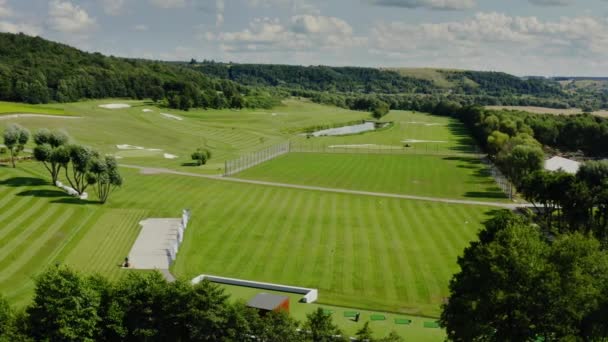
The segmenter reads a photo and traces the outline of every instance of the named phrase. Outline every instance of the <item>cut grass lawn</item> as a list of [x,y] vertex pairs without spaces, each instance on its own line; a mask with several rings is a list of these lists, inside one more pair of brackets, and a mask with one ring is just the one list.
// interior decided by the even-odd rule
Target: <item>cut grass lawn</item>
[[239,178],[285,183],[390,193],[449,198],[489,201],[509,201],[489,174],[487,167],[476,157],[454,157],[411,155],[343,154],[291,153],[259,165],[235,175]]
[[[274,291],[263,290],[246,287],[226,285],[220,285],[230,295],[232,299],[247,302],[256,295],[262,292],[286,296],[290,297],[290,315],[300,321],[306,321],[306,315],[321,307],[326,314],[330,315],[334,323],[343,331],[346,336],[355,336],[356,332],[367,322],[377,338],[381,338],[387,336],[391,331],[395,331],[407,341],[420,341],[437,342],[445,340],[445,332],[441,329],[425,329],[424,322],[429,320],[428,318],[413,316],[407,316],[388,313],[379,314],[373,311],[362,310],[316,303],[310,304],[299,303],[300,295]],[[385,316],[385,320],[372,320],[373,315]],[[361,314],[358,323],[354,319],[357,313]],[[398,321],[408,323],[397,323]]]
[[143,176],[132,170],[122,170],[126,185],[114,194],[107,205],[86,204],[67,198],[54,188],[39,182],[38,177],[47,178],[41,167],[33,163],[21,163],[18,169],[3,168],[0,185],[0,240],[3,258],[0,264],[0,289],[14,301],[24,302],[31,293],[32,276],[58,260],[84,271],[98,271],[115,278],[121,271],[118,265],[128,253],[139,229],[138,220],[145,217],[175,217],[187,206],[193,211],[192,229],[188,229],[173,270],[177,276],[192,278],[202,273],[319,288],[321,303],[416,314],[437,315],[451,276],[457,269],[456,258],[475,235],[490,209],[484,207],[441,204],[240,184],[171,175]]
[[6,102],[0,101],[0,116],[4,114],[37,114],[60,115],[66,115],[62,105],[34,105],[19,103]]

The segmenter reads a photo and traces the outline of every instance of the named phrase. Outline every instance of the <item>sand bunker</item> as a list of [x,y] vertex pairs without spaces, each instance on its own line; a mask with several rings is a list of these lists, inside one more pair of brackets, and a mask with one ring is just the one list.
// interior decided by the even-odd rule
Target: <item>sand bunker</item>
[[144,150],[144,147],[131,145],[125,144],[121,145],[116,145],[117,148],[121,150]]
[[143,109],[142,112],[146,113],[153,112],[153,110],[149,109]]
[[69,116],[49,115],[43,114],[39,114],[19,113],[15,113],[17,114],[4,115],[0,115],[0,120],[5,120],[19,118],[37,118],[35,117],[44,118],[65,119],[80,119],[83,117]]
[[99,105],[100,108],[109,109],[121,109],[130,108],[131,106],[127,104],[106,104],[102,105]]
[[165,159],[177,159],[178,157],[178,156],[171,154],[165,153],[164,156]]
[[180,121],[184,120],[182,119],[184,118],[175,115],[164,113],[162,113],[160,114],[166,118]]
[[404,143],[447,143],[447,141],[429,140],[423,140],[411,139],[407,139],[402,141]]

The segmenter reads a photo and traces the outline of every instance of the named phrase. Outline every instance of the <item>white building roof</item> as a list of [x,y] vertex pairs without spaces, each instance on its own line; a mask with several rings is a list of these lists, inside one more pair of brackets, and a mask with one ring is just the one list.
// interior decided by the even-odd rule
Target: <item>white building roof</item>
[[576,161],[564,158],[557,156],[545,161],[544,169],[548,171],[556,171],[561,170],[568,173],[572,174],[576,174],[580,167],[581,163]]

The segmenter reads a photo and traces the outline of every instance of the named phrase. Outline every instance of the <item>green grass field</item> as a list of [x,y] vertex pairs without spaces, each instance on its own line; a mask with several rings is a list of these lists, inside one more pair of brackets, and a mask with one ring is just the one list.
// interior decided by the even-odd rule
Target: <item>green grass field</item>
[[18,103],[6,102],[0,101],[0,116],[4,114],[37,114],[60,115],[65,115],[65,112],[61,105],[33,105]]
[[144,217],[175,217],[183,207],[190,207],[194,213],[192,228],[188,230],[174,270],[176,275],[190,278],[203,273],[320,288],[322,303],[416,314],[437,315],[440,303],[447,294],[447,282],[456,269],[456,258],[475,235],[488,210],[482,207],[440,204],[248,185],[169,175],[143,176],[132,170],[123,170],[126,186],[115,194],[108,205],[83,204],[65,197],[60,192],[38,180],[45,175],[35,163],[21,163],[19,169],[2,168],[0,192],[7,195],[0,200],[0,240],[2,247],[0,290],[16,301],[26,300],[31,290],[31,277],[52,262],[63,261],[83,271],[97,271],[115,278],[121,271],[118,265],[128,253],[139,229],[137,222]]
[[507,201],[506,197],[489,174],[485,165],[477,157],[450,157],[425,155],[354,154],[291,153],[241,172],[235,176],[239,178],[336,188],[448,198],[500,201]]
[[[448,281],[457,269],[456,259],[474,237],[491,210],[482,206],[455,205],[242,184],[174,175],[142,175],[131,169],[121,169],[126,185],[114,194],[105,206],[71,199],[47,183],[47,172],[35,162],[19,162],[17,170],[0,165],[0,290],[16,305],[26,305],[33,291],[33,277],[50,265],[60,261],[86,273],[97,272],[114,279],[126,274],[118,265],[128,253],[139,232],[139,221],[148,217],[178,217],[183,208],[191,208],[194,215],[172,272],[189,279],[202,273],[319,288],[321,306],[365,309],[391,317],[403,314],[437,316],[442,302],[448,294]],[[273,110],[211,111],[180,112],[160,109],[141,101],[106,100],[51,106],[80,119],[32,117],[1,120],[0,127],[12,122],[18,122],[33,131],[45,127],[65,130],[77,141],[118,157],[120,163],[173,169],[199,173],[220,173],[225,160],[287,140],[329,148],[334,144],[372,144],[402,148],[404,139],[446,141],[441,143],[414,143],[416,151],[450,154],[446,156],[401,155],[292,154],[244,172],[241,177],[326,186],[458,198],[490,199],[493,195],[492,183],[470,153],[476,149],[463,126],[451,119],[410,112],[392,112],[385,119],[396,124],[389,129],[359,135],[307,139],[295,133],[310,126],[337,124],[365,118],[368,114],[292,100]],[[215,154],[209,165],[199,168],[190,166],[189,153],[198,146],[210,147]],[[116,110],[98,108],[102,103],[129,103],[132,108]],[[115,146],[122,144],[141,146],[144,150],[120,150]],[[175,114],[184,120],[169,119],[160,113]],[[163,153],[178,155],[178,159],[164,159]],[[393,321],[373,321],[380,327]]]

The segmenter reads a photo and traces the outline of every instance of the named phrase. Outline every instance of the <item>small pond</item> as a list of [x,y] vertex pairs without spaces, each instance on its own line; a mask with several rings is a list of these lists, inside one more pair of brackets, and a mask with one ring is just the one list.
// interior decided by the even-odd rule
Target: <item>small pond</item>
[[336,136],[354,134],[370,131],[372,131],[378,128],[375,122],[366,122],[365,123],[334,128],[316,131],[310,134],[315,137],[326,136]]

